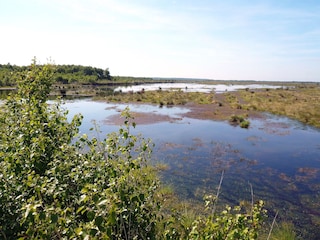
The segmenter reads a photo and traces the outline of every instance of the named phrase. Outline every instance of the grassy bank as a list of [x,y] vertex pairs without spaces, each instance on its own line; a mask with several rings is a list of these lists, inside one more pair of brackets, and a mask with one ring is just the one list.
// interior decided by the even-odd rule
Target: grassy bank
[[290,89],[283,90],[270,90],[249,92],[247,91],[240,91],[240,98],[245,102],[241,105],[244,109],[248,109],[262,111],[266,111],[275,114],[283,115],[293,119],[295,119],[303,123],[318,127],[320,127],[320,88],[318,84],[313,86],[298,86],[294,88]]
[[213,114],[210,118],[221,119],[229,119],[232,115],[237,114],[249,115],[255,112],[269,112],[275,114],[282,115],[316,127],[320,127],[320,86],[317,84],[312,84],[297,84],[288,86],[284,88],[278,89],[241,90],[233,92],[226,92],[221,94],[209,93],[203,93],[176,91],[150,91],[135,93],[113,93],[103,97],[97,97],[96,99],[102,99],[111,102],[119,102],[126,103],[130,102],[155,104],[161,106],[184,105],[188,104],[211,105]]

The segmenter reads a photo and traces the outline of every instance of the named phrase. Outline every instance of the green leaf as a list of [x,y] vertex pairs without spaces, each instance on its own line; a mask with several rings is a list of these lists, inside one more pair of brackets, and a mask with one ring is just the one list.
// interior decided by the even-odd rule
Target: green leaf
[[107,199],[100,201],[98,204],[98,206],[105,205],[108,201],[108,199]]
[[101,227],[101,225],[103,221],[103,220],[102,216],[97,216],[95,219],[95,225],[99,227],[100,225]]
[[114,210],[110,212],[108,216],[108,220],[107,220],[109,224],[113,225],[116,224],[116,213]]
[[57,223],[58,219],[58,215],[56,214],[51,214],[51,218],[50,216],[51,220],[52,223]]
[[96,214],[92,211],[88,211],[90,212],[87,212],[87,217],[89,221],[92,221],[94,219],[95,215]]
[[143,202],[145,198],[145,195],[141,193],[140,195],[139,193],[139,198],[141,202]]
[[78,236],[82,235],[83,231],[82,232],[82,228],[78,227],[80,228],[76,228],[75,231],[75,232]]
[[98,230],[96,229],[90,229],[90,236],[95,236],[98,232]]
[[84,206],[79,207],[76,212],[78,214],[79,213],[83,214],[86,210],[86,206],[82,205]]

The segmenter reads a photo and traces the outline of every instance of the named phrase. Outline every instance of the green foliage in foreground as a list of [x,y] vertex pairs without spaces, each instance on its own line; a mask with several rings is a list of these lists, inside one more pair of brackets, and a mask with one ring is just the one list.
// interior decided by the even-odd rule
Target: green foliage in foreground
[[273,232],[273,233],[271,236],[271,240],[292,240],[297,239],[296,233],[295,232],[295,228],[293,224],[288,222],[282,222]]
[[1,110],[0,121],[0,235],[2,239],[255,239],[262,222],[263,213],[261,201],[252,205],[251,210],[246,212],[240,207],[228,208],[220,213],[213,211],[216,198],[206,197],[207,214],[191,218],[189,224],[181,224],[178,211],[163,208],[166,198],[161,192],[160,185],[154,169],[149,164],[152,142],[130,133],[130,128],[135,127],[127,110],[123,112],[124,124],[117,133],[111,133],[103,140],[94,137],[90,139],[85,135],[78,135],[82,117],[78,115],[69,122],[67,118],[67,111],[62,110],[60,103],[49,105],[47,99],[53,81],[52,66],[37,66],[34,61],[29,70],[19,77],[17,94],[8,98]]

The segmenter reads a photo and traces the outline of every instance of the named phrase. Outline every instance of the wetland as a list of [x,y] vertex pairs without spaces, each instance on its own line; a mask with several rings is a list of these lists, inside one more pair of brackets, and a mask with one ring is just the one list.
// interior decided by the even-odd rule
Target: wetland
[[[188,87],[188,91],[156,89],[139,92],[118,92],[101,98],[67,101],[65,107],[70,110],[70,115],[81,113],[85,116],[81,131],[86,134],[95,121],[99,127],[102,135],[116,130],[121,123],[120,112],[128,105],[137,125],[133,131],[153,140],[155,147],[153,151],[153,163],[165,166],[161,172],[162,181],[173,188],[179,197],[188,201],[201,202],[204,193],[216,193],[221,174],[224,173],[221,194],[219,200],[220,204],[245,204],[251,201],[251,191],[254,191],[254,199],[261,199],[265,201],[270,221],[277,213],[277,221],[293,223],[298,236],[302,238],[315,239],[319,237],[320,213],[320,132],[319,99],[320,93],[318,84],[308,84],[280,87],[275,83],[275,87],[255,88],[245,87],[239,90],[195,92]],[[229,122],[231,115],[243,115],[250,123],[249,128],[242,128]]]
[[[217,86],[210,84],[201,89],[184,83],[179,86],[168,88],[158,85],[150,89],[146,86],[140,85],[134,90],[129,86],[130,91],[109,89],[104,93],[95,87],[87,87],[82,91],[69,86],[64,86],[73,93],[72,100],[65,100],[64,107],[69,110],[70,119],[74,114],[81,113],[84,118],[80,131],[89,135],[103,135],[117,130],[122,121],[120,114],[128,105],[137,125],[132,131],[151,139],[155,144],[153,155],[154,164],[163,167],[160,173],[163,183],[171,187],[180,199],[197,204],[201,204],[204,193],[216,194],[222,172],[223,180],[219,202],[221,206],[228,205],[249,204],[252,200],[252,191],[254,200],[265,200],[270,222],[276,214],[278,222],[293,223],[298,236],[303,239],[320,239],[319,227],[320,223],[320,108],[320,91],[318,83],[281,83],[250,85],[242,84],[239,89],[235,83]],[[241,116],[251,123],[245,129],[229,120],[233,116]],[[98,126],[100,132],[90,131],[93,126]]]

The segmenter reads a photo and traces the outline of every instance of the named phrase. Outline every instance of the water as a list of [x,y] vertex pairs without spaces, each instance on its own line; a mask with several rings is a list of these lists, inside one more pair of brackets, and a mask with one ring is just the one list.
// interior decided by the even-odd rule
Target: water
[[260,84],[247,84],[243,85],[239,84],[238,85],[230,84],[209,84],[187,83],[158,83],[156,84],[147,84],[137,85],[122,87],[118,87],[114,90],[117,92],[121,91],[122,92],[136,92],[144,90],[145,91],[168,90],[180,90],[186,92],[196,92],[209,93],[213,91],[218,93],[228,91],[234,91],[242,89],[248,89],[271,88],[281,88],[281,86],[270,85]]
[[[165,108],[148,105],[129,105],[131,111],[136,112],[153,113],[178,117],[174,122],[157,122],[137,125],[134,133],[140,133],[147,138],[151,138],[156,145],[153,156],[155,162],[160,162],[168,165],[168,170],[164,171],[161,176],[164,182],[172,185],[182,198],[201,200],[204,192],[215,193],[222,171],[224,171],[224,177],[220,203],[239,204],[239,200],[251,201],[251,185],[254,191],[254,198],[266,201],[271,219],[277,210],[280,219],[294,222],[297,228],[306,236],[319,237],[320,211],[320,130],[313,128],[287,118],[266,114],[264,119],[250,119],[251,124],[249,129],[244,129],[232,126],[227,122],[194,119],[181,117],[188,109],[179,107]],[[84,121],[80,132],[87,133],[92,124],[92,120],[95,120],[103,134],[118,130],[118,126],[106,121],[124,109],[128,105],[120,104],[111,104],[86,100],[68,101],[64,106],[70,110],[70,116],[80,112],[84,115]]]

